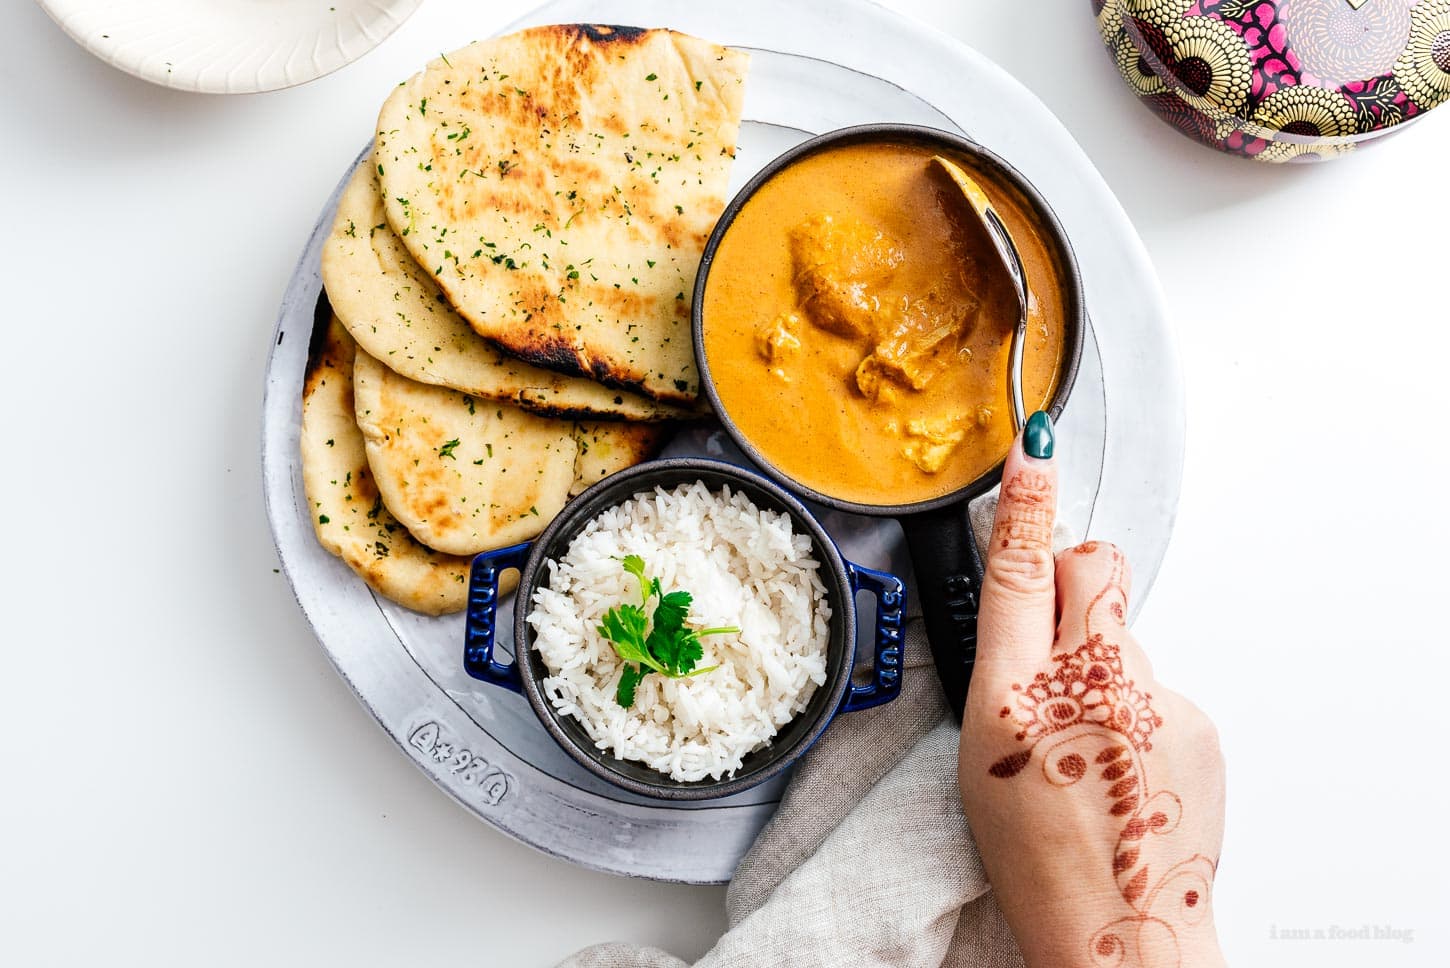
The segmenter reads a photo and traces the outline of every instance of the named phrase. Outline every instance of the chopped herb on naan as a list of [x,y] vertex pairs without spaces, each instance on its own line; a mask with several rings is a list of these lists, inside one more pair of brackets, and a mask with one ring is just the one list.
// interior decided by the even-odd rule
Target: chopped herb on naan
[[379,115],[375,162],[388,221],[416,262],[435,279],[448,300],[475,331],[524,360],[558,372],[590,377],[612,387],[639,390],[655,399],[690,405],[700,395],[689,324],[692,289],[703,246],[721,211],[741,115],[746,54],[671,31],[585,25],[544,26],[477,43],[438,59],[393,92]]
[[322,252],[321,273],[334,312],[365,351],[398,373],[423,383],[453,388],[482,399],[505,401],[546,415],[654,420],[689,418],[698,414],[627,391],[609,388],[590,379],[551,372],[511,357],[473,331],[446,301],[433,278],[413,260],[385,219],[376,173],[371,162],[359,167],[341,196],[332,231]]
[[[309,357],[303,396],[300,442],[303,481],[310,517],[321,545],[342,560],[380,594],[408,608],[432,615],[461,611],[466,605],[470,558],[438,553],[417,542],[384,506],[367,462],[362,435],[355,421],[353,393],[354,342],[338,321],[322,319],[325,332],[318,334]],[[517,582],[515,574],[505,575],[507,591]]]

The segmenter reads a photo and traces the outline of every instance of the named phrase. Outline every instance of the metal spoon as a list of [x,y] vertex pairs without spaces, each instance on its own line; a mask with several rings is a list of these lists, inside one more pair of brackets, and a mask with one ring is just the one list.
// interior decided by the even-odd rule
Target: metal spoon
[[1023,358],[1026,340],[1028,299],[1025,272],[1019,253],[1005,225],[981,187],[960,166],[938,154],[931,159],[959,188],[986,234],[1003,268],[1011,278],[1018,305],[1018,316],[1010,347],[1008,387],[1013,411],[1014,431],[1021,433],[1026,421],[1023,384]]

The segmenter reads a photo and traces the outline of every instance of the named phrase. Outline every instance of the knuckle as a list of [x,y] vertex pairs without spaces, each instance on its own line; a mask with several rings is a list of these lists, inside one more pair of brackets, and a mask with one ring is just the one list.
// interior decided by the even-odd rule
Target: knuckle
[[1044,506],[1050,508],[1054,502],[1054,486],[1052,477],[1040,471],[1028,468],[1020,470],[1003,486],[1000,499],[1002,504],[1009,506]]
[[1051,583],[1053,568],[1052,544],[1055,513],[1055,488],[1052,476],[1026,467],[1018,472],[1002,487],[988,553],[988,572],[997,576],[1004,588],[1036,593]]
[[1019,517],[1000,519],[995,526],[988,551],[989,559],[1007,560],[1025,553],[1030,555],[1032,562],[1042,561],[1045,570],[1050,572],[1053,564],[1052,543],[1052,523],[1051,518]]
[[1006,544],[995,549],[987,565],[987,578],[1008,593],[1031,596],[1052,591],[1054,586],[1053,559],[1049,548],[1034,544]]
[[972,723],[974,733],[990,733],[1005,732],[1011,724],[999,715],[1001,708],[1007,708],[1001,701],[1002,695],[1007,687],[994,682],[989,687],[975,680],[967,695],[964,717],[966,722]]
[[1178,714],[1181,718],[1183,734],[1191,750],[1206,763],[1217,764],[1223,761],[1221,738],[1218,728],[1211,718],[1193,702],[1180,696]]
[[1200,711],[1194,719],[1193,737],[1195,744],[1201,752],[1210,756],[1215,760],[1220,760],[1222,756],[1222,749],[1220,733],[1214,722]]
[[[1046,484],[1046,494],[1034,490],[1032,486],[1018,483],[1023,476],[1019,474],[999,503],[989,553],[992,557],[1000,557],[1015,550],[1026,549],[1038,552],[1050,562],[1055,511],[1051,498],[1051,483]],[[1012,490],[1021,490],[1032,496],[1028,498],[1012,494]]]
[[1155,682],[1156,678],[1152,662],[1143,651],[1134,644],[1134,648],[1137,656],[1135,667],[1138,675],[1146,682]]
[[1177,706],[1178,696],[1158,683],[1152,661],[1128,628],[1125,627],[1112,631],[1111,637],[1118,646],[1125,673],[1131,679],[1141,684],[1143,688],[1152,690],[1153,694],[1161,697],[1164,702]]

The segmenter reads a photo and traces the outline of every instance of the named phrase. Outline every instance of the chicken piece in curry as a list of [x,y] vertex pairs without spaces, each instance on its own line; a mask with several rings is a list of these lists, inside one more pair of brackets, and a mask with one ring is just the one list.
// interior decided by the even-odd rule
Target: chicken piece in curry
[[[828,496],[864,504],[911,504],[942,496],[968,485],[1002,459],[1013,437],[1007,391],[1007,358],[1016,311],[1010,284],[995,267],[959,191],[929,163],[934,150],[911,145],[858,144],[834,147],[809,155],[770,178],[742,207],[716,250],[705,292],[702,314],[708,370],[728,417],[766,460],[799,483]],[[1063,351],[1063,302],[1056,264],[1023,202],[982,178],[1023,257],[1029,282],[1029,325],[1024,382],[1029,409],[1046,403],[1054,390]]]

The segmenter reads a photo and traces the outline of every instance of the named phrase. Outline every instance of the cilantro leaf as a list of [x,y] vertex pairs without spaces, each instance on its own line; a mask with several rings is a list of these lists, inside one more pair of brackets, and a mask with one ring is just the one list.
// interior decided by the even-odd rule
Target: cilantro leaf
[[682,666],[680,649],[682,641],[682,630],[692,599],[690,592],[676,591],[660,596],[653,615],[653,627],[646,641],[646,646],[674,676],[686,670],[694,665]]
[[617,688],[616,701],[622,708],[629,708],[633,706],[637,685],[648,672],[642,667],[625,663]]
[[667,675],[676,676],[679,671],[679,650],[678,641],[675,637],[656,628],[651,631],[646,641],[646,647],[662,666]]
[[693,669],[703,656],[703,648],[698,636],[694,631],[687,631],[677,639],[675,660],[673,666],[677,674],[686,674]]
[[672,634],[681,629],[693,601],[692,595],[686,591],[673,591],[660,597],[653,615],[654,629],[667,631]]
[[613,644],[617,654],[627,662],[637,662],[659,671],[663,671],[658,662],[653,659],[645,645],[647,621],[643,606],[622,605],[611,608],[603,615],[597,631]]
[[[659,579],[647,577],[645,561],[636,554],[620,559],[623,569],[637,578],[641,587],[641,604],[619,604],[605,612],[596,631],[613,645],[624,665],[616,691],[616,700],[624,709],[633,706],[637,685],[651,670],[671,678],[693,677],[712,671],[719,667],[695,668],[703,656],[702,636],[740,632],[738,627],[723,627],[700,630],[689,629],[686,623],[693,598],[689,592],[681,590],[665,593]],[[646,609],[651,598],[657,599],[651,621],[647,616]]]
[[636,576],[642,586],[647,584],[647,580],[645,574],[645,563],[643,559],[636,555],[629,555],[622,559],[621,564],[625,571]]

